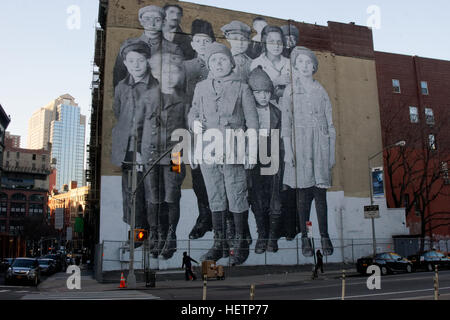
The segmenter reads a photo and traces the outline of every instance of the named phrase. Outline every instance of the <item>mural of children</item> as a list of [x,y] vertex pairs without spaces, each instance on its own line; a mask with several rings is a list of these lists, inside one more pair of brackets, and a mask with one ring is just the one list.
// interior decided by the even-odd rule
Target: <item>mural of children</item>
[[[226,138],[226,129],[258,129],[258,117],[254,98],[250,89],[233,71],[235,64],[231,52],[225,45],[216,42],[208,45],[206,52],[206,60],[210,72],[208,78],[197,85],[195,89],[192,107],[189,113],[189,128],[194,129],[194,121],[201,124],[202,130],[213,129],[219,129]],[[234,245],[234,254],[232,258],[232,264],[242,264],[248,258],[249,252],[248,243],[245,239],[245,226],[248,222],[248,210],[246,174],[244,164],[209,163],[204,161],[200,166],[204,178],[211,210],[214,234],[214,243],[212,248],[203,256],[201,260],[218,260],[229,255],[227,251],[228,247],[225,237],[225,218],[228,209],[233,215],[236,231]],[[223,158],[226,159],[225,148]]]
[[246,53],[249,46],[250,36],[251,30],[249,26],[239,21],[233,21],[228,24],[223,26],[221,29],[231,46],[231,50],[236,66],[234,72],[238,74],[243,81],[247,82],[250,72],[250,67],[252,60]]
[[[206,48],[208,44],[216,41],[212,26],[208,21],[197,19],[192,22],[191,32],[192,36],[191,45],[197,55],[194,59],[185,61],[184,64],[186,71],[187,82],[186,89],[186,98],[188,103],[192,103],[195,86],[201,81],[207,79],[209,71],[205,61]],[[189,239],[197,239],[203,237],[205,233],[212,230],[212,214],[210,209],[204,180],[199,166],[191,167],[193,189],[197,199],[199,214],[194,226],[189,234]]]
[[[276,175],[261,175],[260,169],[263,164],[259,163],[250,171],[251,187],[249,187],[251,207],[254,214],[257,227],[258,237],[255,248],[255,253],[261,254],[266,251],[273,252],[278,252],[278,242],[281,222],[281,215],[280,192],[281,188],[280,169]],[[271,150],[271,140],[270,135],[272,129],[281,130],[281,111],[270,102],[271,95],[273,94],[274,88],[269,76],[263,71],[261,67],[256,67],[250,74],[248,83],[255,97],[260,129],[267,129],[269,133],[265,137],[260,135],[259,139],[267,139],[268,143],[268,150]],[[281,146],[281,141],[278,141],[278,145]]]
[[302,251],[304,256],[312,256],[313,252],[310,240],[307,236],[306,224],[309,220],[312,200],[315,200],[316,209],[323,251],[323,255],[332,255],[333,247],[328,234],[326,189],[331,187],[331,171],[335,163],[335,146],[336,134],[332,119],[332,106],[327,93],[320,83],[313,79],[313,75],[318,71],[318,60],[312,51],[304,47],[297,47],[292,51],[291,58],[293,65],[293,81],[286,89],[283,98],[282,135],[285,148],[285,167],[283,179],[283,183],[297,190],[300,224],[302,235]]
[[[179,53],[176,55],[183,60],[183,50],[176,44],[164,39],[162,31],[164,20],[166,17],[165,11],[160,7],[154,5],[150,5],[139,9],[138,16],[140,24],[144,29],[144,33],[136,40],[140,40],[146,43],[150,46],[152,55],[162,51],[163,49]],[[113,73],[113,82],[114,86],[127,75],[126,68],[120,55],[119,55],[116,60]]]
[[[137,102],[140,97],[157,86],[157,82],[151,75],[148,61],[151,56],[151,51],[148,45],[142,41],[134,40],[127,40],[121,47],[119,53],[128,71],[128,75],[115,87],[113,109],[117,122],[112,130],[111,163],[122,168],[123,221],[130,225],[131,209],[131,187],[128,183],[130,173],[132,169],[132,164],[135,150],[137,162],[141,162],[141,131],[142,133],[141,121],[144,110]],[[136,199],[136,227],[142,227],[147,226],[145,207],[145,198],[143,186],[137,190]],[[138,172],[138,180],[142,174],[142,172]],[[134,149],[136,144],[137,150]]]
[[296,47],[299,39],[299,31],[297,27],[291,24],[287,25],[283,25],[281,28],[285,39],[286,46],[283,52],[283,56],[287,58],[289,58],[293,49]]
[[261,66],[271,79],[275,88],[275,92],[274,93],[276,102],[272,101],[278,108],[278,100],[282,97],[285,86],[291,82],[290,72],[291,68],[289,59],[282,55],[284,48],[284,38],[282,30],[278,27],[274,26],[266,26],[262,31],[262,35],[263,51],[259,57],[253,60],[251,66],[251,70],[255,69],[257,66]]
[[268,25],[265,19],[261,17],[257,17],[253,19],[253,28],[257,33],[252,39],[252,40],[247,51],[247,55],[252,59],[254,59],[260,56],[263,50],[262,37],[262,31],[264,27]]
[[[160,83],[159,87],[145,93],[140,102],[144,107],[144,119],[142,133],[142,157],[147,169],[155,161],[168,149],[175,145],[171,140],[172,131],[186,127],[189,105],[185,100],[184,89],[185,73],[183,64],[174,62],[171,53],[163,53],[161,72],[154,75]],[[172,172],[170,164],[171,154],[169,154],[160,161],[146,177],[145,184],[146,193],[150,195],[148,214],[150,229],[151,252],[156,257],[158,253],[162,259],[168,259],[172,257],[177,248],[176,237],[176,230],[180,216],[181,185],[185,176],[185,165],[181,165],[181,173]],[[166,211],[163,203],[168,207]]]

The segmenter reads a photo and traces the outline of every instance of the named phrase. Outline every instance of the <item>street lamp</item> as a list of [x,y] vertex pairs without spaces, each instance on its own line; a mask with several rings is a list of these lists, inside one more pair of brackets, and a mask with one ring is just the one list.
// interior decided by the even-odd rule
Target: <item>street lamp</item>
[[[373,200],[372,181],[372,175],[370,163],[371,160],[386,150],[391,148],[394,147],[399,146],[404,147],[407,143],[403,140],[402,140],[390,145],[389,145],[385,147],[380,151],[373,155],[368,157],[369,180],[370,201],[370,205],[372,206],[373,204]],[[375,258],[376,252],[376,246],[375,229],[374,218],[372,215],[371,219],[372,225],[373,250],[373,255]]]

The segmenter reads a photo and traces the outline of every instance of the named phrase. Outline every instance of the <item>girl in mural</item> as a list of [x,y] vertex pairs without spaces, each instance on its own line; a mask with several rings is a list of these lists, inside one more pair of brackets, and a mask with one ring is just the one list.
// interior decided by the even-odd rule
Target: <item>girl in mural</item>
[[246,53],[249,46],[250,36],[251,30],[249,26],[239,21],[233,21],[228,24],[223,26],[221,29],[231,46],[231,50],[234,60],[236,64],[234,71],[236,73],[241,77],[242,81],[247,82],[250,72],[250,68],[252,60]]
[[279,108],[278,101],[283,95],[284,88],[291,80],[290,74],[291,68],[289,59],[282,55],[285,45],[284,41],[285,41],[281,28],[274,26],[266,26],[262,31],[262,35],[263,51],[260,56],[253,61],[250,69],[252,70],[259,66],[261,66],[271,79],[275,88],[274,97],[275,95],[275,101],[271,101]]
[[[148,61],[151,56],[151,50],[147,44],[141,41],[131,39],[124,42],[120,49],[119,54],[127,69],[127,76],[119,82],[114,91],[114,100],[113,109],[117,122],[112,131],[111,162],[122,169],[123,222],[130,224],[131,210],[131,187],[128,182],[129,178],[129,174],[132,169],[132,163],[135,150],[137,161],[141,163],[141,138],[143,113],[144,109],[137,102],[146,92],[157,87],[158,83],[151,75]],[[145,200],[145,196],[143,187],[139,187],[136,194],[136,227],[148,228],[146,219]],[[138,180],[143,172],[138,172]]]
[[[209,71],[205,61],[206,47],[216,41],[212,26],[210,23],[204,20],[197,19],[192,22],[191,32],[192,38],[191,45],[196,53],[196,57],[190,60],[185,61],[184,64],[186,71],[187,82],[186,87],[186,97],[189,104],[192,104],[192,99],[196,85],[201,81],[207,79]],[[197,199],[199,214],[195,224],[189,234],[189,239],[198,239],[204,236],[207,231],[212,231],[212,214],[210,209],[204,180],[199,166],[191,165],[192,181],[192,186]]]
[[[192,107],[189,113],[189,127],[194,130],[194,123],[199,124],[202,130],[217,129],[226,137],[226,129],[240,129],[247,130],[247,128],[258,129],[258,118],[254,98],[248,85],[242,82],[239,76],[232,71],[235,65],[231,52],[225,45],[215,42],[208,46],[206,52],[206,60],[210,72],[208,78],[197,85],[195,89]],[[225,236],[225,219],[228,209],[233,215],[236,233],[233,245],[234,253],[231,259],[232,264],[242,264],[249,256],[249,246],[245,238],[245,226],[248,222],[248,210],[246,173],[244,164],[208,163],[204,161],[199,165],[204,178],[211,210],[214,234],[214,243],[212,248],[203,256],[201,260],[212,260],[216,261],[223,257],[229,256],[228,246]],[[215,156],[226,159],[225,148],[224,154]]]
[[[145,93],[139,102],[143,105],[144,113],[144,119],[142,133],[142,157],[147,169],[169,148],[175,145],[171,140],[172,132],[178,129],[186,128],[187,114],[189,107],[185,100],[184,90],[185,86],[185,73],[183,64],[178,62],[172,58],[173,53],[163,53],[161,59],[161,72],[154,74],[161,86]],[[181,164],[181,173],[172,172],[170,164],[171,155],[169,154],[160,161],[146,177],[145,184],[146,194],[150,194],[150,199],[147,203],[148,207],[148,218],[150,226],[150,250],[154,256],[160,255],[161,259],[168,259],[172,257],[177,248],[176,237],[176,231],[180,216],[181,185],[185,176],[185,165]]]
[[328,234],[326,190],[331,187],[331,171],[335,163],[335,146],[336,134],[332,119],[332,106],[327,93],[320,83],[313,79],[313,75],[318,71],[318,60],[312,51],[304,47],[297,47],[292,51],[291,58],[293,69],[293,83],[287,86],[283,99],[282,133],[285,149],[285,165],[283,183],[292,188],[296,189],[298,201],[302,239],[302,251],[304,256],[313,256],[312,243],[307,236],[306,223],[309,219],[312,201],[314,199],[321,238],[321,242],[324,255],[332,255],[333,247]]

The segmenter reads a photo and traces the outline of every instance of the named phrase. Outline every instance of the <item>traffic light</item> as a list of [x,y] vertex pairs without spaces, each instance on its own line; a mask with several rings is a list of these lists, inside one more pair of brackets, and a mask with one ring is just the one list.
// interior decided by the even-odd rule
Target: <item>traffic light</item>
[[141,242],[145,241],[148,237],[148,231],[144,229],[135,229],[134,240],[136,242]]
[[181,152],[175,152],[177,153],[172,153],[172,158],[170,162],[171,168],[170,170],[173,172],[181,173]]

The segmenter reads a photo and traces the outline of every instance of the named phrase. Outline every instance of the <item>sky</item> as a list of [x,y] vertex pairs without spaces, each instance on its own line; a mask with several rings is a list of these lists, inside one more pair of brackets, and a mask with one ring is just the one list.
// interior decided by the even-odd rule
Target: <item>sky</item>
[[[98,0],[0,0],[0,103],[12,119],[7,131],[22,137],[21,146],[26,147],[28,121],[34,112],[62,94],[69,93],[81,107],[81,113],[89,117],[91,101],[92,64],[94,53],[95,29],[98,13]],[[450,60],[450,1],[446,0],[420,1],[416,0],[346,0],[342,1],[328,0],[305,1],[301,0],[245,0],[219,0],[199,1],[194,0],[190,2],[284,19],[317,24],[326,26],[328,20],[345,23],[354,22],[358,25],[372,25],[375,50],[440,59]]]

